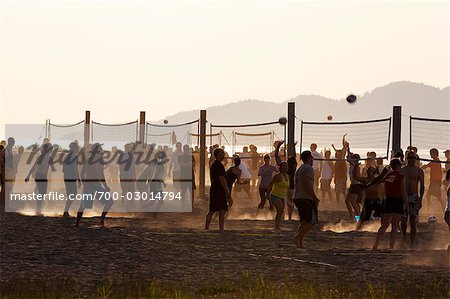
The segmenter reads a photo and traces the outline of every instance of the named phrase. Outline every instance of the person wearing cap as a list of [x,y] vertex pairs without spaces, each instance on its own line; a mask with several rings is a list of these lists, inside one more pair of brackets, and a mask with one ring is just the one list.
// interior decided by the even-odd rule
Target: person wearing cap
[[85,162],[81,170],[80,178],[83,184],[83,200],[82,200],[78,211],[75,225],[79,226],[81,220],[85,209],[89,209],[93,207],[93,201],[98,199],[103,206],[103,210],[101,216],[100,225],[104,227],[104,222],[107,214],[113,204],[113,200],[110,196],[106,196],[105,193],[110,192],[110,188],[106,183],[104,172],[104,168],[105,162],[102,156],[103,150],[102,145],[98,143],[95,143],[91,146],[89,158]]
[[78,154],[79,148],[77,143],[73,142],[69,144],[69,150],[63,161],[63,176],[66,192],[66,202],[63,217],[69,217],[69,211],[74,199],[77,194],[77,181],[80,188],[81,186],[81,181],[78,168]]

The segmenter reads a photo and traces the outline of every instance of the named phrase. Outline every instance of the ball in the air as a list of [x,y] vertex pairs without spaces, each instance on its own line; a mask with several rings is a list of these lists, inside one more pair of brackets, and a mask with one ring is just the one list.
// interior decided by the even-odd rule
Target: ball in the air
[[164,124],[168,124],[168,120],[166,119],[162,122],[164,122]]
[[331,115],[328,115],[327,118],[327,120],[331,121],[333,118]]
[[281,117],[279,118],[279,122],[281,125],[285,125],[287,122],[287,121],[286,117]]
[[355,95],[351,94],[350,94],[346,99],[348,103],[355,103],[357,99],[357,97]]

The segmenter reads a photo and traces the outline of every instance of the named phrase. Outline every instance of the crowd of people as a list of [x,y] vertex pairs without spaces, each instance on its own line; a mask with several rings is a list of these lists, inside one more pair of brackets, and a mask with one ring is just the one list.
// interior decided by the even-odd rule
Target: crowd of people
[[[390,248],[394,248],[398,229],[401,228],[403,244],[407,244],[407,228],[409,223],[410,229],[409,245],[413,249],[416,244],[415,240],[420,211],[425,193],[425,178],[424,169],[430,168],[430,174],[426,197],[428,210],[438,202],[444,211],[444,220],[449,223],[450,190],[449,186],[450,174],[450,150],[445,151],[446,161],[440,161],[438,149],[430,149],[430,159],[423,159],[429,163],[422,164],[415,147],[409,147],[405,152],[399,151],[393,154],[387,166],[383,166],[383,158],[377,157],[376,152],[367,152],[367,158],[362,159],[359,154],[353,154],[344,134],[342,141],[342,148],[338,149],[332,145],[336,155],[331,159],[331,150],[325,149],[323,153],[317,152],[317,144],[311,144],[310,149],[300,154],[301,165],[297,168],[297,156],[295,152],[287,158],[281,154],[280,148],[283,142],[276,142],[274,152],[262,156],[258,172],[260,201],[257,209],[263,209],[267,200],[270,204],[270,208],[276,210],[274,221],[276,230],[280,229],[280,225],[286,209],[290,220],[295,206],[300,218],[298,233],[294,240],[297,246],[302,248],[305,235],[318,220],[319,193],[322,200],[334,201],[339,205],[341,197],[345,199],[345,204],[350,218],[357,222],[357,229],[361,229],[367,222],[379,218],[381,222],[373,248],[377,249],[387,229],[391,225]],[[226,155],[224,149],[217,147],[213,151],[214,160],[211,165],[210,209],[206,219],[205,229],[209,229],[212,214],[219,212],[219,227],[223,230],[226,213],[236,199],[232,192],[241,184],[242,169],[250,168],[243,164],[241,155],[234,155],[232,166],[225,170]],[[443,196],[446,192],[447,205],[444,204]],[[331,186],[334,181],[334,195]],[[243,151],[245,160],[247,151]]]
[[[209,229],[214,213],[219,213],[219,228],[223,231],[227,212],[242,195],[252,204],[254,193],[259,194],[259,200],[255,202],[255,208],[262,211],[267,206],[274,214],[274,228],[279,231],[286,212],[290,221],[296,207],[301,222],[294,240],[299,249],[303,247],[304,237],[318,220],[318,208],[320,200],[338,205],[345,205],[350,219],[357,223],[358,230],[368,222],[380,217],[380,226],[373,248],[377,249],[386,230],[391,226],[390,248],[394,248],[398,229],[402,231],[403,243],[407,242],[407,227],[410,226],[409,245],[414,248],[422,201],[426,198],[426,207],[429,211],[437,202],[445,212],[445,221],[449,222],[449,210],[450,150],[445,151],[446,161],[440,161],[438,149],[430,149],[430,159],[419,159],[417,148],[409,146],[405,153],[401,151],[395,153],[387,166],[383,165],[383,157],[377,157],[376,152],[367,152],[367,157],[363,159],[351,150],[345,134],[342,139],[342,147],[338,149],[333,143],[330,148],[318,153],[316,144],[311,144],[310,149],[302,152],[298,155],[294,152],[287,156],[283,147],[284,141],[275,142],[273,151],[261,155],[255,145],[244,146],[241,153],[229,155],[223,146],[213,145],[206,154],[210,181],[209,200],[209,210],[206,216],[205,229]],[[166,180],[171,177],[173,190],[178,190],[183,198],[189,197],[192,203],[195,197],[196,179],[198,175],[199,149],[177,142],[174,147],[150,145],[143,146],[133,143],[124,144],[123,151],[114,146],[111,151],[105,151],[99,142],[82,147],[74,140],[62,156],[47,138],[41,146],[32,148],[33,161],[24,182],[34,178],[37,194],[47,194],[51,173],[56,171],[57,160],[61,164],[66,195],[77,194],[80,187],[85,194],[111,191],[110,183],[118,182],[123,196],[136,191],[157,193],[166,189]],[[0,143],[2,211],[5,207],[5,198],[9,198],[18,172],[18,165],[24,152],[24,147],[15,147],[14,137]],[[80,224],[85,209],[92,208],[93,200],[82,201],[77,211],[76,225]],[[110,200],[98,200],[104,205],[100,224],[104,225],[105,218],[112,205]],[[63,215],[68,218],[72,202],[67,200]],[[426,189],[424,169],[429,169],[429,184]],[[42,202],[38,201],[36,210],[39,215],[42,210]],[[446,191],[447,205],[443,199]]]

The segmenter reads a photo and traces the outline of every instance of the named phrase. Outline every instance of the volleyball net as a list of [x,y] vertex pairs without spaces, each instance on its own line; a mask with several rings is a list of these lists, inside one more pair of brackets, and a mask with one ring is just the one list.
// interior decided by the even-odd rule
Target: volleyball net
[[123,147],[127,143],[134,142],[138,141],[139,124],[137,120],[131,122],[116,124],[110,124],[102,123],[91,121],[90,128],[90,138],[92,143],[103,143],[105,148],[110,148],[114,146]]
[[422,157],[428,157],[430,148],[437,148],[440,154],[450,149],[450,119],[436,119],[416,117],[410,116],[410,133],[409,140],[410,146],[417,147],[419,156]]
[[68,149],[70,142],[77,142],[82,143],[84,139],[84,119],[78,122],[73,124],[53,124],[49,119],[48,124],[47,133],[47,137],[51,143],[60,147],[64,149]]
[[154,144],[160,146],[167,146],[171,147],[180,141],[184,145],[188,145],[192,147],[199,145],[200,141],[199,128],[199,120],[197,119],[192,121],[184,123],[171,125],[167,124],[158,124],[147,122],[145,130],[145,144]]
[[346,134],[346,141],[349,143],[351,151],[358,154],[363,158],[367,157],[367,152],[376,152],[377,157],[382,157],[388,159],[390,151],[391,125],[391,118],[362,121],[336,122],[314,122],[300,121],[300,133],[299,152],[310,149],[311,144],[316,144],[318,153],[327,149],[331,149],[334,159],[334,154],[332,148],[332,144],[338,149],[342,149],[342,143],[343,135]]
[[210,128],[209,137],[207,137],[207,143],[209,142],[210,146],[216,144],[220,146],[223,146],[232,153],[239,153],[243,151],[243,147],[253,145],[257,147],[259,153],[269,153],[274,149],[273,145],[275,141],[284,140],[286,137],[286,130],[285,125],[281,125],[278,121],[274,121],[270,122],[249,124],[229,125],[222,125],[210,124]]

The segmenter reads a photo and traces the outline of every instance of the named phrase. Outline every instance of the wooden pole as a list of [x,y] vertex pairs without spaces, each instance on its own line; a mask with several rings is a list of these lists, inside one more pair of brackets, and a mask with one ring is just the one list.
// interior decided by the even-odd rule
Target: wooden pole
[[90,111],[85,111],[85,115],[84,132],[84,146],[86,146],[89,144],[90,140],[90,122],[91,120],[90,115]]
[[205,188],[206,176],[205,178],[206,170],[206,110],[200,110],[200,133],[199,131],[200,138],[199,155],[200,161],[199,170],[199,198],[205,199]]
[[394,154],[398,151],[401,150],[401,106],[394,106],[393,109],[393,116],[392,121],[393,119],[392,128],[392,133],[393,131],[392,140],[392,150]]
[[145,133],[146,119],[146,115],[145,111],[140,111],[140,115],[139,122],[140,126],[139,127],[139,138],[140,146],[142,147],[144,146],[145,138]]
[[288,148],[287,147],[288,153],[288,157],[292,156],[294,154],[295,150],[295,144],[294,146],[295,140],[295,102],[289,102],[288,105],[288,124],[287,128],[288,136],[287,144]]

